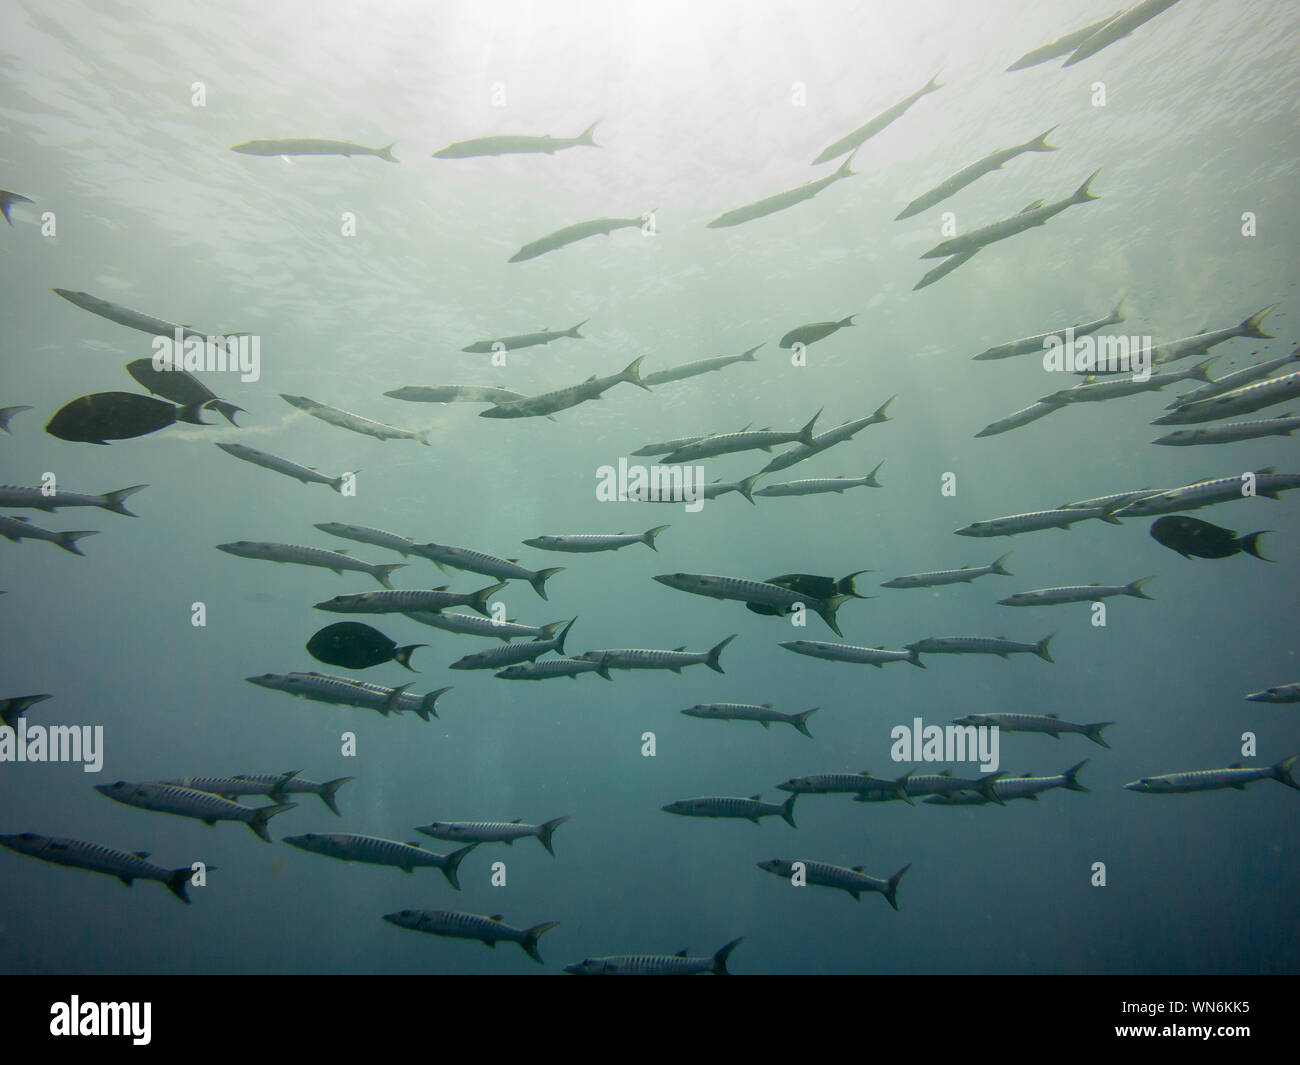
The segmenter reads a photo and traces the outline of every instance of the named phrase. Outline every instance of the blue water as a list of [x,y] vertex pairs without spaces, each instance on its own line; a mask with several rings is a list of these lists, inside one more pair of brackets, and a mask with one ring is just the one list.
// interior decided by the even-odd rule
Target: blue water
[[[19,511],[44,529],[99,529],[78,559],[44,542],[0,543],[0,696],[50,692],[29,723],[103,725],[105,766],[0,763],[0,833],[34,832],[150,851],[161,865],[217,865],[186,908],[165,893],[0,852],[0,969],[9,972],[553,972],[589,956],[647,952],[708,954],[741,935],[730,969],[740,972],[1295,972],[1300,797],[1275,782],[1193,796],[1135,795],[1121,785],[1142,775],[1276,761],[1300,750],[1295,708],[1244,702],[1246,692],[1300,680],[1294,635],[1297,498],[1241,500],[1196,514],[1240,532],[1264,528],[1272,559],[1184,560],[1153,541],[1146,518],[986,541],[953,537],[965,523],[1107,493],[1297,464],[1290,438],[1199,448],[1152,448],[1152,420],[1181,388],[1062,411],[1006,435],[974,440],[978,429],[1077,379],[1044,372],[1037,356],[972,363],[984,347],[1103,315],[1125,295],[1128,332],[1166,341],[1232,325],[1272,302],[1271,340],[1234,339],[1214,349],[1216,374],[1289,352],[1297,342],[1297,14],[1286,5],[1185,0],[1085,63],[1003,72],[1022,53],[1114,11],[1111,3],[531,4],[81,3],[9,5],[0,74],[0,186],[30,197],[0,234],[5,362],[0,405],[30,404],[0,442],[1,480],[94,493],[144,483],[128,519],[99,510]],[[377,587],[368,577],[234,558],[214,546],[241,538],[343,548],[372,563],[401,561],[389,551],[329,538],[311,525],[336,520],[565,568],[543,601],[521,581],[499,593],[510,617],[533,625],[577,616],[569,647],[706,648],[735,632],[722,667],[521,683],[444,667],[494,643],[390,617],[362,618],[416,651],[417,678],[390,662],[365,678],[421,692],[452,684],[433,723],[308,702],[246,684],[248,675],[321,669],[303,645],[331,616],[312,603]],[[1113,720],[1108,751],[1078,736],[1003,735],[1006,772],[1052,774],[1084,758],[1088,792],[970,810],[804,795],[790,826],[671,817],[659,807],[694,795],[765,795],[796,774],[867,769],[892,777],[890,729],[982,712],[1056,713],[1071,721]],[[260,337],[261,379],[199,375],[248,414],[95,448],[41,431],[54,410],[83,393],[138,389],[121,367],[151,352],[149,338],[63,302],[50,288],[78,289],[170,320]],[[746,426],[795,429],[822,407],[818,430],[870,413],[892,395],[891,420],[764,482],[880,471],[883,488],[793,499],[721,497],[702,509],[596,501],[596,471],[650,441]],[[652,575],[683,570],[759,579],[794,571],[839,576],[861,568],[864,600],[841,608],[845,643],[893,649],[930,635],[1056,636],[1054,659],[928,656],[926,669],[841,665],[788,654],[779,641],[836,639],[815,616],[804,627],[656,585]],[[293,770],[316,782],[350,774],[336,819],[313,795],[271,822],[272,847],[235,824],[206,825],[110,803],[93,783]],[[543,820],[564,815],[552,858],[533,840],[481,847],[464,861],[459,894],[437,873],[346,865],[283,845],[285,834],[350,831],[409,841],[430,820]],[[415,405],[382,397],[401,385],[481,383],[537,393],[616,371],[641,354],[646,372],[763,343],[756,362],[643,392],[625,384],[554,419],[480,420],[478,404]],[[820,150],[939,73],[944,85],[857,152],[853,176],[798,207],[728,230],[704,228],[718,214],[831,172],[808,165]],[[940,283],[913,293],[948,209],[961,232],[1070,193],[1097,167],[1096,200],[987,250]],[[552,920],[539,967],[518,950],[413,934],[379,919],[407,907],[500,914],[519,927]],[[794,888],[754,866],[774,857],[826,860],[886,877],[908,863],[896,914],[879,896]],[[1153,602],[1116,598],[1101,629],[1085,604],[1011,611],[995,601],[1018,590],[1150,576]],[[1024,155],[915,219],[892,221],[905,204],[960,167],[1054,126],[1059,152]],[[574,135],[597,117],[600,149],[461,160],[429,158],[451,142],[500,133]],[[275,136],[395,143],[399,166],[368,157],[256,158],[228,147]],[[519,545],[542,533],[638,531],[667,522],[658,550],[559,556]],[[214,441],[240,442],[331,472],[360,470],[354,499],[223,456]],[[570,223],[655,210],[655,236],[628,228],[513,265],[516,248]],[[281,391],[430,433],[430,446],[361,437],[293,411]],[[808,740],[788,727],[693,720],[677,711],[713,700],[767,703],[788,714],[817,706]],[[924,592],[875,588],[897,575],[986,563],[1010,549],[1012,574]],[[464,344],[584,320],[584,338],[513,352],[499,368]],[[798,368],[776,341],[793,326],[855,315],[857,324],[811,347]],[[411,558],[395,585],[473,590],[492,581]],[[707,479],[745,477],[769,458],[755,451],[707,461]]]

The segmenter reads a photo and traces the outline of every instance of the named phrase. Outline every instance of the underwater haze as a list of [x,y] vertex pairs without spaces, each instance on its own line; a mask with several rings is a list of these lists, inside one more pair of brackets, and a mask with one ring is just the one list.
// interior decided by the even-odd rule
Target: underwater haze
[[[49,532],[96,530],[71,552],[37,538],[0,542],[0,700],[48,693],[21,716],[32,726],[102,726],[102,765],[0,758],[0,835],[36,834],[149,854],[165,871],[201,863],[186,907],[163,890],[0,850],[0,970],[11,973],[558,973],[589,958],[713,953],[737,938],[730,973],[1286,973],[1300,958],[1300,804],[1285,760],[1300,752],[1300,706],[1244,698],[1297,680],[1298,454],[1289,434],[1181,448],[1151,443],[1178,426],[1150,425],[1195,379],[1100,402],[1067,402],[1032,424],[977,438],[983,428],[1085,378],[1045,367],[1042,347],[1002,360],[974,360],[986,348],[1122,313],[1098,334],[1133,336],[1135,352],[1257,320],[1257,326],[1153,369],[1220,376],[1293,352],[1300,295],[1299,11],[1290,4],[1180,0],[1089,57],[1006,70],[1028,52],[1116,13],[1110,0],[763,3],[202,3],[8,2],[0,58],[0,188],[18,194],[0,231],[4,357],[0,407],[22,406],[0,436],[0,482],[94,495],[143,484],[126,508],[0,509]],[[394,570],[393,589],[474,593],[497,578],[320,531],[317,523],[358,525],[556,572],[539,592],[517,576],[491,594],[489,613],[535,627],[576,618],[563,651],[709,649],[735,633],[714,671],[704,664],[523,681],[448,667],[463,655],[525,643],[443,631],[394,612],[345,615],[314,608],[333,597],[384,591],[368,574],[235,556],[216,547],[246,540],[333,550]],[[152,335],[60,297],[60,288],[212,334],[250,333],[257,373],[200,366],[193,377],[242,410],[97,444],[45,431],[53,416],[82,395],[149,392],[123,369],[158,352]],[[986,538],[953,535],[969,524],[1137,489],[1167,489],[1257,473],[1260,492],[1184,512],[1237,535],[1267,529],[1257,557],[1185,557],[1149,536],[1152,516],[1103,512],[1072,525]],[[881,409],[886,417],[803,461],[698,505],[605,499],[604,483],[645,444],[769,429],[786,440],[693,460],[707,484],[757,475],[820,410],[813,435]],[[1004,803],[988,781],[955,804],[800,794],[792,819],[678,816],[661,808],[698,796],[788,799],[778,783],[817,773],[1056,775],[1083,761],[1079,784]],[[337,817],[313,794],[288,794],[264,844],[242,826],[122,805],[95,785],[288,772],[339,787]],[[536,839],[480,843],[460,864],[458,892],[438,870],[345,862],[284,843],[285,836],[355,832],[448,854],[460,847],[414,831],[433,822],[545,822],[562,817],[549,855]],[[1000,729],[996,765],[899,755],[898,730],[984,714],[1048,715],[1107,726],[1103,740]],[[638,366],[639,376],[761,345],[750,360],[644,390],[625,380],[548,415],[521,401],[409,402],[384,395],[407,386],[476,385],[539,396]],[[315,672],[438,697],[435,718],[291,697],[245,678]],[[996,636],[1032,646],[1051,634],[1050,655],[917,652],[879,668],[794,654],[781,643],[812,641],[898,651],[931,637]],[[418,934],[381,918],[408,909],[499,915],[515,930],[545,924],[538,963],[513,944]],[[918,290],[935,244],[1073,197],[1095,171],[1088,193]],[[355,670],[317,660],[305,645],[333,622],[365,623],[414,653]],[[800,588],[811,609],[746,610],[777,576],[855,574],[857,595],[834,608],[842,639],[817,613],[830,597]],[[1187,794],[1143,794],[1127,782],[1240,764],[1276,777]],[[1053,150],[1028,150],[912,217],[895,216],[961,168],[1048,131]],[[1013,609],[997,601],[1024,591],[1145,579],[1144,594]],[[758,869],[772,859],[830,863],[877,879],[861,896]],[[639,533],[665,524],[655,542],[577,554],[523,545],[539,535]],[[578,138],[594,122],[593,145],[434,157],[451,145],[499,136]],[[681,714],[714,702],[808,711],[807,729]],[[340,492],[225,455],[214,444],[240,444],[348,480]],[[764,583],[749,599],[692,594],[651,579],[684,572]],[[732,226],[708,226],[726,213],[837,173],[852,169],[807,198]],[[1005,553],[1007,574],[913,589],[880,587],[896,576],[987,566]],[[796,479],[866,477],[880,483],[785,498],[756,493]],[[597,218],[626,223],[518,262],[520,248]],[[820,152],[914,94],[917,98],[858,146],[814,166]],[[580,324],[577,334],[478,354],[465,346]],[[287,403],[285,394],[370,419],[353,432]],[[792,329],[849,319],[823,338],[781,346]],[[394,156],[331,153],[302,139],[327,139]],[[1284,400],[1228,422],[1300,413]],[[892,909],[879,886],[906,866]],[[374,422],[426,436],[379,440]],[[258,156],[231,147],[282,140]]]

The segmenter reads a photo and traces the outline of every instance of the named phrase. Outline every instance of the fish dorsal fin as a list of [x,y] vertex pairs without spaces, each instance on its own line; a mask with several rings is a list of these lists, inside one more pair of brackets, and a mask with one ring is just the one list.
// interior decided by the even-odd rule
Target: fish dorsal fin
[[516,558],[510,558],[505,561],[507,561],[513,564],[517,564],[519,560]]
[[434,591],[446,591],[449,586],[437,586],[432,589]]
[[864,873],[864,867],[860,865],[852,867],[852,871],[858,873]]
[[411,847],[417,848],[421,848],[421,843],[417,841],[405,841],[405,845]]
[[596,375],[593,374],[583,382],[584,384],[589,383],[596,380]]
[[512,824],[520,824],[522,823],[522,819],[515,819],[510,822]]
[[501,922],[504,918],[504,914],[494,914],[489,916],[491,921],[497,922]]
[[147,859],[151,856],[151,852],[147,851],[136,851],[132,853],[137,857],[143,859]]
[[686,650],[686,645],[682,645],[673,649],[674,652],[682,652]]
[[872,772],[868,769],[863,769],[865,770],[859,771],[858,775],[866,777],[870,777]]
[[762,797],[760,792],[759,794],[754,794],[749,797],[753,801],[761,801]]
[[689,955],[686,949],[683,949],[675,953],[674,957],[681,958],[685,958]]
[[1054,713],[1046,715],[1050,718],[1057,719],[1059,719],[1059,715]]
[[349,555],[349,549],[337,548],[332,552],[340,555]]
[[951,777],[952,773],[952,769],[946,769],[938,775],[945,777]]
[[1233,769],[1237,769],[1242,768],[1242,762],[1234,762],[1227,768]]

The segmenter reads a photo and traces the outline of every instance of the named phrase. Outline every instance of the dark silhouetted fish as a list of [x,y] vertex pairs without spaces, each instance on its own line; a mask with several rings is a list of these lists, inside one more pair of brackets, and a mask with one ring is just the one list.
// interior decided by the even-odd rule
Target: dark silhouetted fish
[[209,403],[178,407],[164,401],[133,393],[104,392],[79,397],[64,406],[50,419],[45,428],[50,435],[67,441],[105,444],[110,440],[130,439],[156,432],[179,421],[200,425],[208,425],[201,418],[201,411]]
[[643,228],[653,211],[644,216],[629,218],[604,218],[574,224],[563,228],[525,245],[507,261],[513,263],[531,259],[569,244],[596,235],[608,235],[615,230],[623,228]]
[[791,330],[780,339],[779,346],[788,349],[799,343],[806,346],[824,338],[843,328],[855,325],[853,319],[857,315],[851,315],[842,320],[833,322],[820,322],[803,325]]
[[854,157],[850,156],[835,172],[825,177],[726,212],[707,224],[707,228],[727,228],[781,211],[812,198],[819,192],[837,181],[857,173],[850,168]]
[[1273,561],[1259,553],[1258,539],[1268,530],[1253,532],[1239,538],[1234,532],[1202,520],[1185,516],[1165,516],[1153,523],[1150,534],[1158,543],[1175,551],[1185,558],[1196,557],[1210,559],[1230,557],[1243,552],[1265,561]]
[[1121,12],[1120,12],[1056,39],[1027,53],[1007,68],[1008,72],[1024,69],[1046,62],[1064,55],[1068,55],[1108,24],[1116,19]]
[[921,97],[942,87],[938,82],[936,74],[926,86],[882,112],[870,121],[823,150],[812,163],[816,165],[828,161],[857,148],[869,138],[882,131],[890,124],[905,113]]
[[546,344],[558,339],[567,337],[579,339],[585,339],[578,330],[589,320],[585,320],[566,330],[552,331],[548,329],[532,333],[478,341],[461,349],[463,352],[483,354],[494,353],[499,347],[506,350],[513,350],[533,346]]
[[1046,138],[1057,127],[1053,126],[1033,139],[1018,145],[991,153],[957,172],[907,205],[895,220],[902,220],[913,216],[942,201],[973,182],[983,175],[1002,168],[1005,163],[1026,152],[1045,152],[1058,150],[1059,146],[1048,145]]
[[351,142],[322,139],[272,139],[268,140],[253,140],[232,146],[230,150],[243,154],[261,156],[322,155],[352,156],[357,155],[371,155],[395,163],[399,161],[391,153],[394,142],[377,149],[368,148]]
[[18,203],[30,203],[34,202],[29,198],[16,193],[4,190],[0,190],[0,213],[3,213],[6,221],[12,226],[13,224],[10,215],[10,209],[13,204]]
[[410,664],[410,656],[416,648],[429,646],[421,644],[399,646],[381,632],[365,624],[348,622],[331,624],[317,632],[306,645],[307,651],[317,660],[327,664],[350,669],[362,669],[392,661],[414,671]]
[[182,406],[201,406],[207,403],[209,408],[218,411],[233,425],[237,425],[234,418],[234,413],[245,412],[242,408],[221,399],[197,378],[183,369],[169,368],[162,371],[156,367],[152,358],[141,358],[126,365],[127,373],[149,392]]

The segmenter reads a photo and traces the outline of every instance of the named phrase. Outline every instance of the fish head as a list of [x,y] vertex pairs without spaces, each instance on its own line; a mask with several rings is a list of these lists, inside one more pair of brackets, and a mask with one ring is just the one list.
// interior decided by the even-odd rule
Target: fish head
[[565,973],[579,975],[590,975],[602,973],[605,969],[604,964],[598,960],[590,959],[585,959],[584,961],[563,967]]
[[39,851],[45,842],[45,837],[29,832],[19,834],[5,835],[0,835],[0,845],[17,852],[30,854]]
[[687,808],[687,804],[681,801],[675,801],[661,807],[661,811],[673,813],[683,813]]
[[807,778],[793,778],[776,786],[777,789],[787,792],[794,792],[799,790],[800,786],[806,784]]
[[115,797],[127,794],[131,789],[132,786],[127,782],[120,780],[112,784],[95,785],[94,790],[108,797]]
[[777,874],[783,874],[783,861],[779,859],[773,859],[771,860],[763,861],[756,863],[756,867],[764,871]]
[[1141,778],[1124,785],[1125,790],[1141,792],[1152,792],[1158,790],[1157,783],[1150,778]]
[[407,909],[399,912],[383,915],[383,920],[398,927],[413,928],[418,925],[421,915],[420,911]]

